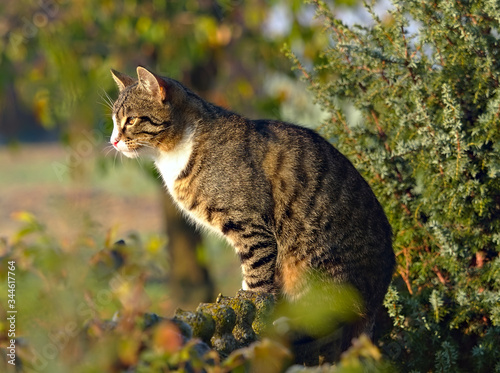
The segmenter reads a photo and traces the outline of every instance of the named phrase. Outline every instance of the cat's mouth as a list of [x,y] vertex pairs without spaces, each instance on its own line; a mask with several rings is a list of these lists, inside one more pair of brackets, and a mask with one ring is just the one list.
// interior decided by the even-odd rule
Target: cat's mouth
[[139,157],[139,152],[141,148],[141,146],[137,146],[133,148],[130,148],[127,144],[127,143],[121,140],[111,139],[111,141],[110,141],[112,145],[115,149],[129,158],[135,158]]
[[118,139],[112,137],[110,141],[111,145],[118,151],[124,155],[129,158],[148,157],[153,157],[153,158],[157,155],[157,151],[152,147],[145,144],[141,143],[141,141],[128,140]]

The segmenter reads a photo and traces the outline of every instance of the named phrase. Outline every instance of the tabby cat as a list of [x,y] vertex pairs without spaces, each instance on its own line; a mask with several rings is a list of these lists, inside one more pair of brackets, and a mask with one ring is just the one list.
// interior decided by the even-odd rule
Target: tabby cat
[[349,283],[358,290],[364,301],[362,322],[354,334],[370,331],[375,313],[381,304],[390,281],[395,263],[390,226],[382,208],[369,186],[348,160],[328,142],[312,130],[275,120],[251,120],[207,102],[175,80],[159,76],[139,66],[136,79],[112,70],[112,75],[119,88],[119,96],[113,106],[113,130],[110,141],[118,151],[131,158],[146,156],[152,158],[169,192],[182,211],[195,223],[223,235],[234,247],[240,259],[243,276],[243,290],[270,292],[292,301],[301,297],[308,289],[308,280],[312,273],[320,273],[334,283]]

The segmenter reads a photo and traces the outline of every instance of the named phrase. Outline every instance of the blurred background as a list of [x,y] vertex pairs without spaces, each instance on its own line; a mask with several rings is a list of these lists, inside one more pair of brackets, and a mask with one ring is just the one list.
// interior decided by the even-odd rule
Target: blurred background
[[[160,282],[159,293],[171,300],[161,311],[167,313],[178,305],[193,307],[201,301],[213,301],[218,292],[233,294],[241,285],[239,265],[232,250],[223,242],[202,235],[184,222],[167,196],[149,161],[124,159],[109,146],[108,139],[111,132],[110,103],[118,94],[109,72],[111,68],[134,76],[137,65],[147,66],[159,74],[179,80],[208,100],[252,118],[268,118],[285,120],[317,128],[326,115],[314,103],[310,94],[281,49],[286,43],[306,66],[320,61],[319,51],[329,42],[315,17],[314,5],[298,1],[246,1],[239,0],[163,1],[39,0],[7,0],[0,3],[0,234],[4,241],[4,251],[15,250],[15,242],[33,243],[42,236],[50,238],[58,249],[78,255],[110,250],[116,240],[124,239],[140,261],[151,255],[152,262],[142,262],[145,269],[153,263],[162,263],[162,270],[154,276],[147,273],[145,283]],[[353,0],[333,3],[341,14],[355,5]]]

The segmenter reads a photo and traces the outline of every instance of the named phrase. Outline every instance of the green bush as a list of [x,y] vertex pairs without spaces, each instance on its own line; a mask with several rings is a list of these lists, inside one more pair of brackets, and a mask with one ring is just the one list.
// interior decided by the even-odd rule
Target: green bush
[[307,70],[289,50],[289,55],[316,95],[318,101],[331,115],[331,120],[323,125],[323,131],[366,177],[384,206],[394,230],[394,247],[398,262],[396,277],[386,298],[385,305],[394,325],[383,341],[385,353],[405,371],[500,371],[500,294],[500,178],[500,4],[495,0],[463,1],[424,0],[420,1],[395,1],[387,16],[379,17],[370,5],[364,5],[373,18],[370,26],[347,26],[336,18],[325,3],[316,0],[317,12],[331,41],[329,48],[323,51],[322,62]]

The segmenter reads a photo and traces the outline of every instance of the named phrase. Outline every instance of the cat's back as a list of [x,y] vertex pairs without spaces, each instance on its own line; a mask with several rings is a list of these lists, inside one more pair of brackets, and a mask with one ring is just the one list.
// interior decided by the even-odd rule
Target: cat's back
[[[348,159],[325,139],[313,130],[289,123],[276,120],[251,120],[235,115],[231,115],[216,126],[212,126],[200,152],[212,158],[207,164],[214,167],[214,179],[228,181],[232,176],[256,185],[269,185],[275,205],[284,204],[290,209],[294,206],[294,211],[286,211],[287,219],[292,212],[297,216],[315,216],[315,212],[325,209],[332,211],[342,208],[350,213],[363,209],[365,217],[374,214],[379,216],[381,220],[388,224],[382,209],[370,187]],[[235,180],[230,184],[234,187]]]
[[[325,202],[331,209],[340,204],[349,204],[353,210],[360,203],[364,203],[366,209],[369,202],[376,202],[373,208],[377,209],[381,208],[368,184],[347,158],[325,139],[313,130],[285,122],[270,120],[255,120],[246,125],[250,127],[250,148],[255,147],[249,153],[258,158],[268,180],[273,184],[273,192],[283,194],[280,198],[284,198],[291,193],[291,197],[308,196],[308,208],[313,210]],[[329,196],[326,200],[317,199]],[[294,203],[292,198],[288,204]]]
[[[290,251],[294,260],[293,269],[300,268],[301,259],[313,267],[335,273],[338,278],[356,284],[368,298],[367,283],[359,285],[360,272],[371,270],[374,278],[381,276],[379,285],[383,288],[390,279],[394,265],[391,228],[382,207],[368,184],[347,158],[316,132],[306,128],[277,121],[258,120],[251,122],[257,146],[261,154],[260,163],[270,185],[274,201],[272,212],[276,237],[282,249]],[[384,294],[377,291],[377,298]]]
[[[243,174],[249,174],[248,183],[255,183],[254,194],[261,190],[271,193],[273,210],[272,214],[277,235],[296,238],[297,232],[306,232],[317,236],[319,240],[331,242],[336,240],[336,246],[367,246],[369,241],[375,242],[392,253],[391,229],[381,206],[368,184],[355,168],[350,161],[324,138],[311,129],[284,122],[273,120],[247,120],[240,118],[230,122],[227,129],[217,136],[219,140],[226,135],[226,147],[235,152],[229,161],[232,165],[245,163],[251,171],[250,173],[241,172],[241,165],[237,174],[239,178],[244,178]],[[283,231],[287,225],[295,232]],[[224,158],[225,151],[222,145],[222,152],[219,157]],[[338,229],[351,233],[344,236]],[[259,186],[269,185],[267,189]]]
[[235,114],[231,114],[205,131],[195,152],[195,158],[206,158],[198,164],[203,165],[204,185],[214,190],[221,198],[253,204],[266,205],[272,218],[277,236],[297,241],[302,236],[316,236],[318,246],[335,245],[341,247],[370,246],[368,241],[380,244],[389,250],[391,246],[391,230],[382,208],[368,184],[354,167],[351,162],[327,141],[313,130],[285,122],[273,120],[249,120]]

